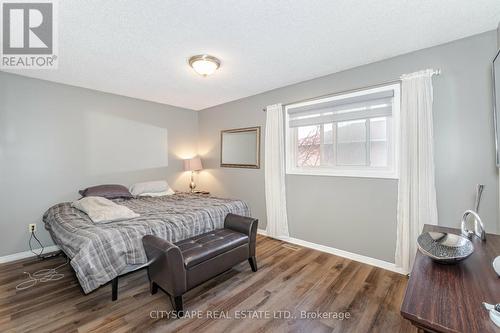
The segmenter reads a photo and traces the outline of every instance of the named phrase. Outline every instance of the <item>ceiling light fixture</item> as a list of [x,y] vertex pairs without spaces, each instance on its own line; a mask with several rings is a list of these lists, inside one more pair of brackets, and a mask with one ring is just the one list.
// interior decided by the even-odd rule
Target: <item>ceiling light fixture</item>
[[200,55],[196,55],[189,58],[189,64],[193,69],[197,73],[205,77],[214,73],[220,66],[220,60],[213,56],[205,54]]

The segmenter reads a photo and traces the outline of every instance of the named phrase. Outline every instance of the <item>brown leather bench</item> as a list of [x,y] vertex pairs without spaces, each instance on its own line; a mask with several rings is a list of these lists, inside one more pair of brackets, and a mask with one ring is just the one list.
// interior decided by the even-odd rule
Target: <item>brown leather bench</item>
[[242,262],[248,260],[253,271],[257,271],[257,265],[255,256],[256,236],[258,220],[233,214],[228,214],[225,219],[223,229],[219,229],[190,238],[176,243],[171,243],[158,237],[151,235],[144,236],[142,241],[148,258],[151,263],[148,268],[148,273],[151,285],[151,293],[156,294],[158,287],[171,296],[172,305],[179,315],[183,316],[183,302],[182,295],[189,290]]

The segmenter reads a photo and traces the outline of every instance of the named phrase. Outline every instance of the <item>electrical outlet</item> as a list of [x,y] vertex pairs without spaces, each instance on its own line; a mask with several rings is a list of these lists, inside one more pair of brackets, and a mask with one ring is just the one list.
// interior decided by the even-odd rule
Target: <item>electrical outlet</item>
[[37,226],[36,224],[29,224],[29,233],[31,233],[36,232]]

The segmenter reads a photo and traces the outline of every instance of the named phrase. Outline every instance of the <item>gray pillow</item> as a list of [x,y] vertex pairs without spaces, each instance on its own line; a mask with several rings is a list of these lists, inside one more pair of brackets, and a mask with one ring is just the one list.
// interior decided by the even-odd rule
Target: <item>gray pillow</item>
[[129,191],[125,186],[119,185],[109,184],[104,185],[100,185],[87,188],[78,192],[83,197],[95,196],[99,197],[103,197],[108,199],[127,198],[133,198],[132,194]]

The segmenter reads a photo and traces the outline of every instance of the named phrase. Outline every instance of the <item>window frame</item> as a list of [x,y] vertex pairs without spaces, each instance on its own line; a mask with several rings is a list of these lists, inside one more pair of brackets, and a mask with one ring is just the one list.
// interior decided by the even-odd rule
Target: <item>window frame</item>
[[[374,178],[391,179],[399,179],[399,147],[400,129],[399,131],[401,100],[401,83],[392,83],[371,88],[367,88],[335,94],[330,96],[292,104],[285,106],[285,154],[286,174],[299,175],[327,176],[342,177]],[[388,158],[392,160],[392,164],[388,167],[354,166],[327,165],[315,167],[297,167],[296,162],[297,151],[298,146],[297,129],[289,127],[289,118],[288,109],[312,105],[345,98],[361,96],[366,94],[391,90],[394,92],[392,113],[392,122],[390,136],[391,143],[389,143],[390,149]],[[337,123],[333,123],[334,149],[336,155],[338,128]],[[323,156],[323,135],[320,136],[320,156]],[[320,133],[323,134],[324,124],[320,124]],[[364,118],[368,122],[375,117],[371,118]],[[370,142],[370,136],[367,136],[367,142]],[[371,149],[368,143],[366,150]]]

